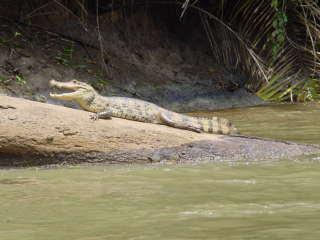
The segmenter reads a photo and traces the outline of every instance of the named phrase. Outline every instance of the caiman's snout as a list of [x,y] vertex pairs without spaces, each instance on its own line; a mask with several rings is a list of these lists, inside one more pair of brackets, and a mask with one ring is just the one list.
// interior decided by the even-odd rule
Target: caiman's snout
[[53,79],[49,81],[49,85],[50,87],[54,87],[58,82]]
[[63,93],[59,94],[53,93],[49,93],[50,97],[58,99],[67,100],[71,100],[75,98],[75,97],[78,93],[81,87],[81,86],[77,80],[73,80],[68,82],[59,82],[53,79],[49,81],[49,86],[52,88],[65,89],[69,90],[73,90],[73,92],[69,93]]
[[49,81],[49,85],[51,88],[55,88],[53,87],[58,88],[62,88],[62,86],[61,82],[56,81],[56,80],[53,79]]
[[80,103],[83,103],[88,98],[92,97],[95,93],[94,89],[89,85],[87,83],[81,82],[75,79],[72,80],[67,82],[59,82],[53,79],[49,81],[49,83],[50,87],[55,88],[61,89],[72,90],[72,92],[63,93],[59,94],[54,93],[50,93],[50,97],[57,99],[64,100],[74,100]]
[[49,81],[49,83],[50,87],[54,87],[58,88],[62,89],[61,88],[73,90],[78,90],[82,86],[81,82],[77,81],[78,80],[74,80],[67,82],[59,82],[53,79]]

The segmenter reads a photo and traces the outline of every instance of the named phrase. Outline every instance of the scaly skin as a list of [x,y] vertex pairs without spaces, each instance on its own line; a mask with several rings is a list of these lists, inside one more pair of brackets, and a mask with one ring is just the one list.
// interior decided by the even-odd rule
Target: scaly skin
[[73,90],[73,92],[69,93],[56,94],[50,93],[50,97],[62,100],[75,101],[85,110],[95,113],[92,117],[94,119],[115,117],[149,123],[162,124],[177,128],[185,129],[198,132],[204,131],[210,133],[229,134],[233,134],[237,133],[237,129],[233,126],[229,120],[222,118],[214,117],[210,119],[192,117],[167,110],[152,103],[137,99],[122,97],[104,97],[100,95],[88,84],[75,80],[67,82],[60,82],[53,80],[50,81],[50,86],[65,89]]

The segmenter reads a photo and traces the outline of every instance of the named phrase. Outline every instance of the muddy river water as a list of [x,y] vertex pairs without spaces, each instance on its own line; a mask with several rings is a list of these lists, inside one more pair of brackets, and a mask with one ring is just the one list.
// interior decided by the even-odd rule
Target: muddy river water
[[243,134],[258,136],[269,138],[287,140],[304,143],[315,143],[320,144],[320,103],[309,104],[288,104],[265,106],[246,108],[231,109],[215,113],[193,113],[197,115],[206,116],[217,115],[231,119]]
[[[0,170],[0,240],[36,240],[41,239],[78,240],[123,239],[140,240],[226,239],[286,239],[295,240],[320,239],[320,156],[310,156],[297,159],[288,159],[277,162],[248,164],[229,163],[225,164],[147,166],[79,166],[44,169],[35,168]],[[280,105],[228,110],[216,113],[233,120],[243,134],[310,143],[320,143],[320,103],[306,105]],[[212,113],[197,113],[197,115],[209,115]]]

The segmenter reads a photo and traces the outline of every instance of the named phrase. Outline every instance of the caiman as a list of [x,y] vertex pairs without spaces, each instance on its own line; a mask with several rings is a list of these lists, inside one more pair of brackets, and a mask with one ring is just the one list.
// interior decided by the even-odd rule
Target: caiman
[[120,118],[148,123],[161,124],[177,128],[189,130],[197,132],[204,132],[222,134],[233,134],[237,133],[237,130],[229,120],[217,117],[209,118],[201,118],[193,117],[171,111],[168,110],[149,102],[137,99],[124,97],[107,97],[99,95],[89,84],[76,80],[72,80],[68,82],[60,82],[53,80],[50,81],[50,86],[62,89],[72,90],[74,92],[57,94],[50,93],[50,97],[62,100],[74,101],[78,103],[80,107],[87,111],[92,112],[91,119],[96,120],[102,118],[109,119],[112,117]]

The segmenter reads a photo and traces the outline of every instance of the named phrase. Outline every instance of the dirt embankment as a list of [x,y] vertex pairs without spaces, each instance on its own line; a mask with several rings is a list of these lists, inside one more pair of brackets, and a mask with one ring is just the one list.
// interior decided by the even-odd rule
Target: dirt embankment
[[[259,97],[248,91],[251,79],[245,74],[235,72],[232,66],[228,69],[217,62],[211,52],[203,29],[199,28],[193,33],[189,32],[188,24],[178,23],[175,29],[186,28],[186,32],[170,30],[151,16],[146,18],[137,11],[126,19],[121,18],[115,22],[110,21],[109,14],[100,16],[101,24],[100,32],[97,31],[95,18],[88,21],[88,31],[80,27],[78,21],[67,18],[55,18],[50,21],[42,18],[34,19],[32,25],[0,19],[1,26],[0,33],[0,91],[10,96],[21,97],[43,102],[49,101],[48,96],[48,80],[53,78],[63,82],[75,78],[89,83],[103,95],[133,97],[149,101],[178,112],[209,111],[225,108],[258,105],[264,103]],[[201,43],[197,37],[202,35]],[[176,16],[175,21],[180,17]]]
[[179,162],[234,161],[252,161],[296,156],[320,152],[319,147],[256,139],[196,133],[177,129],[165,126],[143,123],[114,118],[110,120],[101,120],[94,122],[89,119],[89,113],[84,111],[5,96],[0,96],[0,166],[23,166],[68,163],[95,162],[116,163],[144,163],[168,161]]

